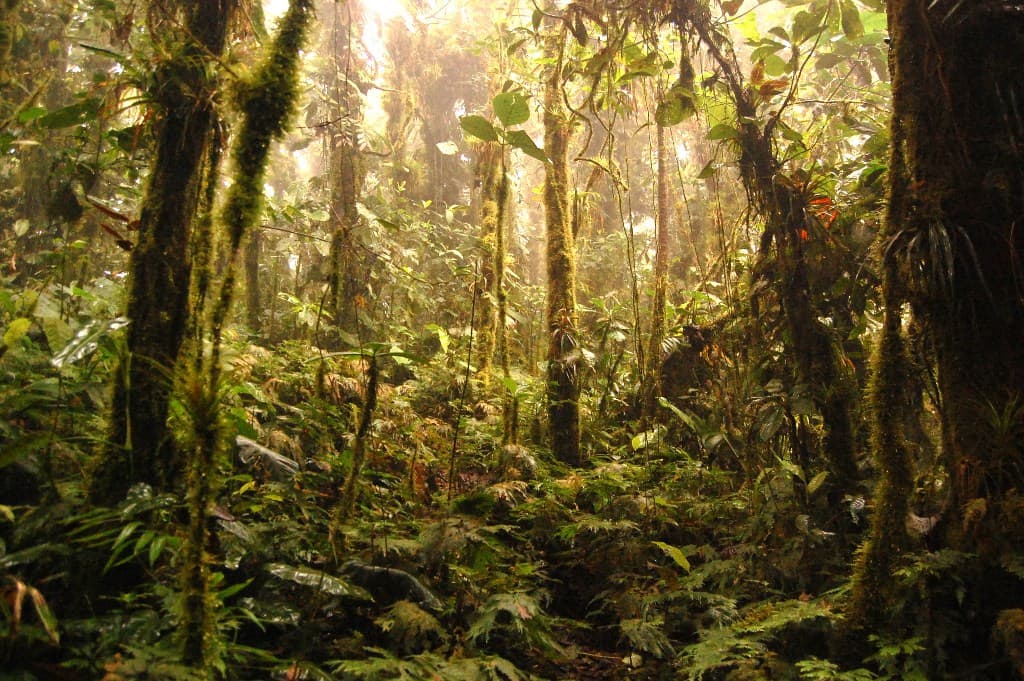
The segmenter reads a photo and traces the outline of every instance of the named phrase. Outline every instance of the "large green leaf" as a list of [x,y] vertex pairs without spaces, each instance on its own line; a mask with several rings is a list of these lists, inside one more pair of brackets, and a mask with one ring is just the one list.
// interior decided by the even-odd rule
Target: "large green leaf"
[[823,30],[823,13],[815,12],[799,11],[794,19],[792,30],[791,32],[794,42],[798,43],[811,37]]
[[491,122],[482,116],[476,115],[468,115],[460,118],[460,125],[464,132],[483,141],[498,141],[498,135]]
[[717,171],[718,167],[713,159],[707,163],[697,175],[697,179],[707,179],[713,177]]
[[665,555],[672,559],[674,563],[688,573],[691,569],[691,566],[682,549],[660,541],[651,542],[663,551]]
[[519,92],[504,92],[494,97],[492,103],[495,115],[505,128],[523,124],[530,119],[530,112],[528,99]]
[[507,133],[506,138],[510,145],[521,150],[528,155],[545,163],[550,161],[543,150],[536,146],[531,137],[525,131],[519,130],[515,130]]
[[271,563],[266,566],[267,571],[278,578],[317,589],[330,595],[353,597],[365,600],[372,601],[372,596],[364,589],[339,578],[318,570],[302,566],[294,566],[278,563]]
[[48,113],[37,119],[38,124],[44,128],[55,129],[68,127],[86,122],[95,119],[100,107],[100,100],[95,98],[89,98]]
[[712,127],[709,131],[707,136],[709,140],[719,140],[736,139],[740,136],[738,130],[734,127],[723,122]]
[[658,103],[655,115],[656,122],[663,127],[669,127],[679,124],[694,114],[696,110],[692,92],[683,87],[673,87],[662,101]]
[[846,37],[851,39],[858,38],[864,35],[864,26],[861,20],[859,11],[851,0],[842,0],[841,5],[841,22],[843,31]]

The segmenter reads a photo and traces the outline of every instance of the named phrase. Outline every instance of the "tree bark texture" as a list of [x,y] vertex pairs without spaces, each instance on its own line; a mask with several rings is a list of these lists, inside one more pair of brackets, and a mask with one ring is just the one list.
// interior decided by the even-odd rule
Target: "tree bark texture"
[[329,54],[334,56],[325,78],[328,102],[326,133],[330,160],[332,235],[330,249],[330,310],[338,327],[352,334],[358,326],[360,300],[367,292],[368,275],[359,250],[359,234],[360,218],[357,206],[361,196],[365,173],[359,145],[360,129],[363,114],[357,83],[363,66],[359,51],[358,32],[362,23],[362,11],[358,1],[343,4],[322,3],[325,26],[331,26],[324,42]]
[[550,160],[546,168],[544,191],[546,233],[548,350],[547,355],[547,397],[551,447],[556,458],[570,465],[581,464],[579,404],[579,369],[580,355],[577,336],[578,318],[576,307],[576,273],[573,236],[570,217],[568,152],[571,133],[570,122],[563,100],[561,54],[565,38],[565,27],[547,37],[546,54],[553,62],[545,82],[543,123],[544,127],[545,150]]
[[1014,529],[996,506],[1024,483],[1024,471],[1019,470],[1024,441],[1024,232],[1021,228],[1024,211],[1024,72],[1018,67],[1024,58],[1024,17],[1008,3],[985,0],[972,3],[914,0],[889,0],[894,75],[893,116],[903,135],[898,141],[906,161],[906,173],[892,176],[892,191],[903,193],[887,248],[899,264],[907,295],[935,354],[943,432],[944,458],[950,478],[948,539],[962,550],[999,551],[1011,537],[1024,538],[1024,529]]
[[947,598],[961,616],[956,623],[957,651],[947,645],[934,659],[970,666],[990,661],[985,652],[1000,611],[1024,604],[1022,583],[1002,567],[1002,559],[1016,554],[1024,537],[1024,506],[1017,490],[1024,488],[1024,393],[1024,272],[1022,268],[1024,198],[1024,123],[1019,103],[1024,101],[1024,17],[1008,3],[984,0],[967,4],[951,0],[889,0],[893,106],[888,215],[882,242],[886,322],[875,358],[871,410],[874,455],[881,474],[870,541],[863,549],[856,576],[850,623],[867,631],[895,628],[889,618],[912,595],[893,592],[900,555],[907,545],[905,526],[913,483],[913,452],[902,433],[908,383],[900,326],[908,301],[936,372],[943,458],[948,476],[945,508],[935,540],[971,559],[956,570],[961,595],[931,593],[927,599]]
[[668,263],[670,243],[669,224],[670,220],[669,201],[668,152],[665,137],[665,126],[658,124],[656,131],[657,184],[656,233],[654,272],[654,286],[651,310],[651,325],[644,380],[644,398],[643,413],[646,420],[653,419],[661,393],[660,368],[663,354],[662,345],[664,341],[666,324],[665,320],[668,282]]
[[190,239],[200,197],[205,162],[216,118],[213,95],[216,88],[214,60],[224,52],[228,23],[236,3],[232,0],[211,0],[189,5],[180,20],[169,18],[154,34],[173,31],[167,53],[175,56],[155,66],[152,94],[158,118],[157,146],[140,216],[139,237],[131,257],[131,274],[126,312],[131,322],[127,336],[126,356],[115,373],[107,449],[91,479],[90,496],[96,501],[111,502],[121,497],[133,483],[145,482],[159,489],[169,489],[180,483],[183,466],[171,443],[166,424],[174,370],[187,327],[191,279]]

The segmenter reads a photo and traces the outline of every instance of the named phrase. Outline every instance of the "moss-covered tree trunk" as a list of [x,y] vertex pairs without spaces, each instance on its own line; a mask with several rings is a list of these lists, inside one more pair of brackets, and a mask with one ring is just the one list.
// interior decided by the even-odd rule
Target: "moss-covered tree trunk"
[[154,38],[164,41],[165,60],[155,65],[151,90],[157,145],[140,215],[139,238],[131,257],[131,277],[125,314],[132,320],[127,335],[126,355],[115,374],[107,447],[92,477],[89,496],[95,501],[112,502],[122,497],[132,484],[145,481],[158,489],[170,489],[181,483],[183,463],[171,444],[166,422],[174,372],[187,327],[191,280],[190,239],[201,195],[204,166],[216,120],[213,96],[217,88],[217,61],[224,50],[229,20],[236,4],[235,0],[210,0],[199,3],[183,3],[177,16],[163,16],[163,4],[151,14],[164,20],[149,28]]
[[[716,29],[706,8],[699,3],[677,3],[678,23],[691,27],[700,38],[721,70],[735,102],[741,177],[755,208],[765,220],[756,266],[756,274],[776,297],[782,312],[782,326],[789,341],[786,348],[795,383],[806,385],[822,418],[822,449],[836,491],[848,489],[857,477],[855,441],[851,415],[855,405],[857,391],[843,367],[839,342],[818,318],[824,313],[815,302],[808,278],[808,261],[803,236],[810,211],[810,196],[782,173],[782,162],[775,155],[773,132],[779,120],[776,116],[759,116],[753,91],[744,81],[738,61],[727,38]],[[801,465],[807,464],[806,438],[800,437],[794,446]],[[759,293],[751,300],[756,314],[760,304]]]
[[660,369],[665,332],[670,236],[669,228],[670,218],[669,200],[668,153],[665,136],[666,130],[664,125],[657,124],[656,128],[657,188],[655,260],[654,265],[654,285],[651,312],[651,324],[644,379],[644,395],[643,416],[648,420],[653,418],[657,408],[657,400],[661,396]]
[[503,227],[499,221],[504,209],[499,203],[499,193],[504,171],[503,157],[507,152],[499,142],[482,142],[478,146],[476,173],[479,184],[480,250],[480,266],[474,290],[479,311],[477,324],[478,348],[476,364],[477,374],[485,385],[490,383],[494,354],[496,345],[497,319],[496,271],[497,267],[498,245]]
[[246,238],[261,214],[267,162],[272,144],[283,136],[298,97],[298,78],[301,52],[312,15],[312,0],[291,0],[274,40],[258,69],[244,85],[240,99],[241,117],[231,155],[233,180],[224,203],[222,218],[226,239],[226,268],[216,295],[211,297],[208,332],[210,349],[206,353],[201,343],[194,349],[199,358],[196,372],[186,380],[183,401],[191,420],[189,454],[187,464],[186,497],[189,519],[188,531],[181,551],[182,609],[180,625],[185,663],[208,672],[211,666],[215,602],[210,590],[208,559],[211,535],[208,523],[209,510],[217,490],[217,454],[225,447],[220,416],[221,380],[220,352],[223,333],[232,305],[239,261]]
[[543,117],[545,148],[550,162],[546,167],[544,190],[547,278],[547,306],[546,315],[548,339],[547,362],[547,392],[550,439],[553,454],[561,461],[574,466],[581,464],[579,400],[579,370],[580,354],[577,335],[578,317],[576,306],[576,273],[573,235],[570,218],[568,153],[571,134],[571,122],[563,100],[562,77],[565,29],[562,23],[561,28],[553,29],[546,38],[545,56],[550,62],[545,80]]
[[[1024,96],[1024,18],[1013,3],[984,0],[966,4],[943,0],[930,3],[890,0],[890,8],[895,67],[901,81],[893,87],[894,116],[905,133],[903,142],[908,169],[901,188],[908,194],[902,214],[893,217],[898,228],[891,247],[905,256],[903,264],[911,299],[935,350],[943,423],[944,456],[951,480],[949,540],[964,550],[1000,550],[1009,530],[995,505],[1024,483],[1019,463],[1024,450],[1024,249],[1024,116],[1021,109]],[[986,518],[978,517],[981,498],[990,501]]]
[[360,305],[368,290],[359,244],[360,217],[358,207],[364,180],[364,164],[360,148],[362,108],[358,83],[362,67],[359,36],[362,16],[361,4],[353,0],[344,4],[322,2],[322,23],[327,32],[323,40],[324,48],[330,57],[324,74],[326,113],[321,132],[326,136],[330,167],[331,197],[330,225],[332,233],[330,249],[329,310],[339,328],[353,335],[358,327]]
[[893,603],[879,598],[872,585],[890,579],[907,504],[897,497],[910,491],[908,456],[897,432],[899,412],[888,409],[901,378],[890,374],[894,356],[895,320],[903,303],[909,301],[934,356],[942,430],[943,460],[949,476],[948,497],[940,531],[947,547],[977,555],[976,571],[960,574],[968,600],[962,606],[966,655],[984,654],[998,610],[1024,605],[1024,587],[999,566],[1006,557],[1017,555],[1022,539],[1024,472],[1020,466],[1024,449],[1024,243],[1024,118],[1020,108],[1024,98],[1024,18],[1013,3],[987,0],[965,3],[952,0],[890,0],[888,4],[893,78],[893,161],[890,171],[890,205],[884,245],[887,283],[884,291],[887,322],[875,369],[874,446],[882,477],[871,543],[859,572],[864,592],[853,602],[878,622]]
[[506,217],[509,213],[509,200],[510,192],[507,168],[507,149],[501,156],[498,172],[499,176],[496,199],[498,208],[494,263],[496,314],[495,326],[496,334],[496,350],[503,381],[503,445],[518,444],[519,400],[512,387],[513,381],[511,373],[508,338],[508,290],[505,284],[508,235],[511,223]]
[[394,67],[388,69],[386,75],[389,85],[383,96],[383,108],[387,118],[385,135],[388,143],[390,158],[389,174],[393,182],[404,189],[409,198],[421,197],[421,171],[410,166],[409,143],[415,129],[415,104],[414,89],[407,66],[415,56],[415,47],[411,31],[401,18],[395,18],[387,25],[385,35],[387,50]]
[[246,283],[246,318],[250,333],[259,335],[262,329],[260,283],[261,234],[259,230],[254,230],[250,236],[246,248],[245,261]]

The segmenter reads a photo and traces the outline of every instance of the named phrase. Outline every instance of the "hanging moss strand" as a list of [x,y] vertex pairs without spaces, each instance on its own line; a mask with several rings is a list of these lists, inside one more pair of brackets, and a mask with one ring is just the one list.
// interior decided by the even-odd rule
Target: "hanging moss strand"
[[233,180],[222,215],[229,239],[229,265],[213,315],[212,330],[214,345],[210,360],[210,371],[216,374],[219,357],[219,339],[230,305],[236,273],[235,266],[245,234],[258,219],[262,208],[264,179],[271,144],[285,132],[298,95],[301,52],[313,13],[312,3],[308,0],[293,0],[282,20],[269,55],[241,95],[242,122],[232,156],[234,165]]
[[352,464],[344,483],[339,504],[335,510],[332,532],[332,537],[341,537],[341,526],[347,521],[355,507],[357,485],[366,457],[367,442],[378,397],[379,369],[376,354],[370,356],[368,361],[366,395],[361,411],[353,445]]
[[234,178],[222,215],[228,235],[228,265],[214,308],[211,324],[211,351],[205,362],[197,363],[203,369],[192,376],[186,387],[186,399],[193,422],[186,495],[190,517],[188,540],[185,545],[182,569],[183,613],[181,626],[184,642],[183,658],[187,665],[206,670],[211,657],[214,605],[209,586],[208,549],[210,534],[206,524],[207,512],[216,492],[216,453],[222,440],[219,424],[220,349],[223,326],[231,305],[238,258],[245,235],[259,217],[266,166],[271,143],[283,134],[296,101],[301,51],[312,12],[311,4],[305,0],[293,0],[281,24],[268,56],[243,94],[241,101],[242,123],[233,152]]

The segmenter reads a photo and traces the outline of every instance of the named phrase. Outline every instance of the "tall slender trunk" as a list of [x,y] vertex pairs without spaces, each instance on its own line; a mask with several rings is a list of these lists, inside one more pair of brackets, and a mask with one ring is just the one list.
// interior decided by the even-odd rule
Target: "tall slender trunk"
[[[351,334],[359,325],[359,298],[367,292],[367,283],[362,268],[358,246],[360,217],[358,209],[364,178],[363,160],[359,145],[362,110],[357,84],[362,65],[358,50],[359,43],[358,34],[362,13],[359,1],[352,0],[344,5],[324,2],[325,24],[332,33],[324,40],[334,61],[327,67],[333,71],[327,76],[329,101],[327,133],[330,163],[331,203],[330,221],[332,232],[330,251],[331,274],[329,278],[330,298],[329,307],[339,328]],[[331,15],[330,24],[325,18]]]
[[668,164],[668,152],[665,136],[666,128],[659,123],[656,127],[656,136],[657,178],[656,237],[654,271],[654,286],[651,311],[651,326],[645,371],[643,390],[644,394],[643,415],[647,421],[653,418],[657,408],[657,400],[661,395],[660,373],[659,369],[662,356],[662,346],[665,334],[665,320],[668,277],[668,260],[670,244],[670,224]]
[[[480,253],[481,263],[475,286],[480,311],[477,331],[478,347],[476,367],[478,376],[486,387],[490,382],[496,343],[496,336],[498,321],[496,311],[496,286],[499,251],[499,241],[503,239],[501,219],[503,211],[499,201],[499,191],[504,169],[503,158],[507,152],[501,144],[496,142],[484,142],[479,145],[477,165],[477,176],[480,183],[479,202],[480,226]],[[504,257],[501,252],[502,264]]]
[[578,320],[576,305],[576,272],[574,252],[574,240],[570,218],[568,153],[571,134],[571,123],[563,99],[562,80],[563,56],[566,34],[565,25],[557,30],[551,27],[545,43],[545,56],[551,63],[545,81],[543,118],[545,147],[550,162],[546,167],[544,195],[546,234],[548,351],[547,356],[547,396],[551,447],[556,458],[570,465],[579,465],[582,461],[580,444],[579,385],[579,364],[581,360],[577,334]]
[[519,407],[518,395],[513,392],[508,343],[508,329],[506,324],[508,316],[508,297],[505,282],[508,225],[509,181],[506,164],[507,150],[500,159],[497,195],[498,214],[497,218],[498,228],[496,235],[494,272],[495,278],[497,354],[504,384],[503,395],[503,445],[518,443],[518,429]]
[[259,335],[262,329],[261,310],[260,279],[259,273],[261,249],[261,234],[259,230],[254,230],[250,236],[246,249],[245,261],[246,283],[246,312],[249,331],[254,334]]
[[209,332],[209,352],[200,343],[195,349],[198,369],[185,382],[183,400],[191,417],[191,443],[187,464],[186,497],[189,519],[188,533],[182,547],[181,575],[183,596],[181,627],[184,663],[206,671],[211,663],[214,620],[214,605],[210,590],[210,572],[208,564],[211,536],[207,518],[217,490],[217,456],[224,444],[220,418],[221,374],[220,352],[223,333],[232,306],[237,268],[245,239],[262,212],[264,181],[271,144],[280,139],[287,126],[297,98],[301,51],[312,15],[311,0],[291,0],[274,40],[240,103],[242,115],[232,150],[233,182],[228,190],[222,216],[226,234],[226,269],[216,294],[210,299]]

